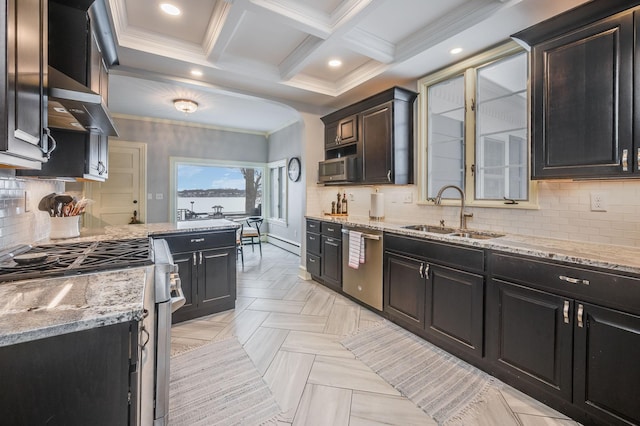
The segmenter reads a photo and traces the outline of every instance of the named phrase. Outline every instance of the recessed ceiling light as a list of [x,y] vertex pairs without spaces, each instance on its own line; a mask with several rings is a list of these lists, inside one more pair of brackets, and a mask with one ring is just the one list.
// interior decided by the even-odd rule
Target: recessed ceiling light
[[338,59],[333,59],[328,62],[328,64],[329,66],[334,68],[338,67],[342,65],[342,61]]
[[161,3],[160,6],[161,10],[167,14],[174,16],[180,15],[181,14],[181,10],[177,7],[174,5],[167,3]]
[[203,76],[203,72],[200,70],[193,69],[195,70],[191,70],[191,74],[194,76],[200,77]]
[[464,50],[460,47],[457,47],[450,50],[450,54],[455,55],[460,53]]

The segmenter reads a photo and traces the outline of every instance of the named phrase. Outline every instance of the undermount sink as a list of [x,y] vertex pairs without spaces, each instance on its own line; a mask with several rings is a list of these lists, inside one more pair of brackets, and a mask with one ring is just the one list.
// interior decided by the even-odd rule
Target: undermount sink
[[426,232],[442,234],[449,236],[473,239],[490,239],[504,236],[504,234],[495,233],[486,231],[466,230],[462,231],[456,229],[432,225],[408,225],[401,228]]
[[463,232],[455,232],[447,235],[451,236],[474,239],[489,239],[496,238],[504,236],[504,234],[495,233],[482,231],[467,231]]
[[448,234],[456,232],[456,230],[452,228],[448,228],[439,226],[429,225],[407,225],[402,228],[426,232],[442,234]]

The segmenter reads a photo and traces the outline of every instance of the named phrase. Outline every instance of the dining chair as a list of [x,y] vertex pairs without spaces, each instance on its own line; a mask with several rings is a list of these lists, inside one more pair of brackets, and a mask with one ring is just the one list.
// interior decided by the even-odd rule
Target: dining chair
[[241,239],[243,244],[252,246],[252,251],[255,251],[254,245],[256,244],[259,246],[260,254],[262,257],[261,242],[261,238],[260,227],[263,222],[263,218],[259,217],[250,217],[246,219],[247,227],[244,227],[241,234],[242,235]]
[[236,244],[237,252],[240,256],[242,267],[244,267],[243,245],[242,234],[244,226],[242,223],[240,227],[236,232]]

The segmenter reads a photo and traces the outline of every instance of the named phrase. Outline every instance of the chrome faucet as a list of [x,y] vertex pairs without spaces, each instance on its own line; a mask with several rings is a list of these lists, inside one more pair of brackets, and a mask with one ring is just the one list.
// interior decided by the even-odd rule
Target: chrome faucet
[[466,230],[466,217],[472,217],[473,213],[464,213],[465,205],[465,196],[463,190],[459,187],[455,185],[446,185],[439,189],[434,201],[437,206],[441,204],[442,195],[445,190],[450,188],[457,190],[460,194],[461,203],[460,214],[460,223],[459,230]]

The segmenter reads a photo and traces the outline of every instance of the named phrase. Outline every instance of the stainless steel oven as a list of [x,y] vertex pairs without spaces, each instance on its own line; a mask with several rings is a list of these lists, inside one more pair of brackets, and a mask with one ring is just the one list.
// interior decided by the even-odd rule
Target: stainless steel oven
[[164,426],[168,424],[171,341],[171,314],[185,303],[185,298],[182,292],[177,267],[174,263],[166,241],[162,239],[153,240],[154,266],[153,280],[145,291],[145,305],[146,315],[143,320],[141,336],[140,373],[140,425]]

